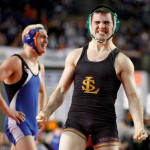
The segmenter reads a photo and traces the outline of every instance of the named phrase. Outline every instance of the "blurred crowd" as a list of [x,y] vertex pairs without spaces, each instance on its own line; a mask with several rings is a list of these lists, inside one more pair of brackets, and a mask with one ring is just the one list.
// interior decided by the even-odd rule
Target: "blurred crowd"
[[150,16],[149,18],[150,10],[150,0],[119,0],[115,1],[111,0],[93,0],[84,0],[80,1],[72,0],[35,0],[22,0],[18,1],[6,0],[1,0],[0,13],[0,45],[5,45],[15,47],[22,47],[22,43],[21,34],[24,27],[30,24],[37,23],[42,23],[48,31],[49,41],[48,50],[63,50],[66,48],[73,48],[80,47],[90,40],[87,30],[86,23],[89,12],[96,6],[104,3],[110,6],[117,12],[120,22],[120,26],[118,34],[114,41],[119,48],[130,57],[135,65],[136,69],[147,69],[149,72],[149,63],[150,49],[149,51],[150,43]]
[[16,2],[14,1],[10,6],[9,0],[7,1],[3,0],[3,5],[1,5],[0,20],[0,45],[7,45],[15,47],[22,46],[21,36],[22,30],[25,27],[30,24],[39,23],[43,24],[47,30],[48,32],[49,39],[49,43],[48,48],[51,50],[59,50],[63,49],[67,47],[77,47],[82,45],[85,44],[86,40],[87,40],[87,36],[85,24],[85,19],[81,13],[81,18],[78,17],[79,13],[79,10],[74,10],[74,2],[73,4],[70,0],[70,4],[62,0],[45,0],[43,1],[39,0],[35,1],[33,0],[25,1],[21,0]]
[[[90,40],[87,30],[86,23],[89,12],[96,6],[103,3],[113,7],[113,9],[117,12],[120,23],[120,28],[118,34],[116,39],[115,37],[115,42],[120,49],[130,57],[135,65],[136,69],[146,69],[150,71],[148,57],[150,54],[149,46],[150,47],[150,0],[115,0],[117,1],[109,0],[101,0],[101,3],[97,0],[87,0],[80,1],[72,0],[44,0],[44,2],[41,0],[24,0],[17,1],[7,0],[2,0],[0,8],[0,45],[5,45],[15,47],[22,47],[22,41],[21,34],[24,27],[30,24],[37,23],[42,23],[48,31],[49,41],[48,50],[63,50],[66,48],[73,48],[80,47]],[[143,62],[148,64],[144,68]],[[141,63],[141,57],[145,60]]]
[[49,39],[48,50],[63,50],[67,48],[74,48],[82,46],[90,40],[87,30],[86,22],[88,17],[89,12],[96,6],[102,3],[112,6],[117,13],[120,21],[120,28],[117,37],[115,40],[116,45],[126,54],[130,57],[135,65],[135,69],[139,70],[141,69],[145,69],[150,72],[149,58],[150,52],[149,48],[150,46],[150,0],[115,0],[117,1],[109,0],[101,0],[99,3],[99,0],[84,0],[80,1],[72,0],[44,0],[44,2],[41,0],[24,0],[15,1],[9,0],[1,0],[0,13],[0,45],[4,45],[14,47],[22,47],[22,40],[21,35],[23,28],[30,24],[37,23],[41,23],[44,25],[48,32]]
[[144,121],[145,129],[146,129],[149,136],[147,139],[141,142],[136,142],[133,140],[134,130],[134,126],[132,118],[130,112],[129,114],[129,110],[125,110],[124,118],[118,122],[118,128],[120,140],[120,149],[118,150],[150,150],[150,116],[149,116],[145,114],[144,117]]

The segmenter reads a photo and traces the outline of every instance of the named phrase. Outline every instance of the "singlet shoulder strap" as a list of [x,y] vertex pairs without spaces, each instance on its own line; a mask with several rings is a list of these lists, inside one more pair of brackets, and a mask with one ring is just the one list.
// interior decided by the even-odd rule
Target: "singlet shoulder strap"
[[84,55],[86,52],[88,48],[89,44],[87,44],[83,46],[83,49],[80,57],[78,63],[84,56]]
[[19,57],[23,64],[24,65],[28,68],[29,68],[27,64],[23,58],[18,54],[15,54],[11,56],[15,56]]
[[[33,74],[32,70],[31,70],[23,58],[18,54],[14,54],[13,56],[18,56],[21,60],[23,65],[25,65],[32,73]],[[38,61],[38,66],[39,72],[41,69],[41,67],[39,62]]]
[[115,60],[115,59],[119,53],[121,51],[117,48],[115,48],[109,56],[110,59],[113,63]]

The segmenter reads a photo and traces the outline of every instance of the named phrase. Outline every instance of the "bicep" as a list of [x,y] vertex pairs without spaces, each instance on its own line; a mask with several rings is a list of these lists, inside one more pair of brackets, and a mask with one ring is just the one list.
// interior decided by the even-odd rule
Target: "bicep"
[[2,82],[3,81],[11,75],[13,74],[13,69],[14,71],[13,66],[13,62],[9,59],[7,60],[5,60],[0,66],[0,71],[1,73],[0,78],[0,82]]
[[[127,58],[125,62],[125,63],[123,63],[122,67],[121,67],[122,69],[121,74],[120,78],[121,76],[121,80],[126,94],[128,98],[129,98],[136,95],[137,94],[136,91],[136,84],[134,74],[134,67],[130,59]],[[125,65],[123,64],[127,64]]]
[[62,75],[59,82],[58,87],[59,87],[65,90],[65,93],[67,91],[72,83],[74,75],[75,69],[75,65],[72,57],[70,56],[69,55],[66,59],[65,63],[65,67],[63,71]]
[[43,64],[40,64],[41,70],[41,78],[40,91],[41,93],[46,91],[45,86],[45,69]]

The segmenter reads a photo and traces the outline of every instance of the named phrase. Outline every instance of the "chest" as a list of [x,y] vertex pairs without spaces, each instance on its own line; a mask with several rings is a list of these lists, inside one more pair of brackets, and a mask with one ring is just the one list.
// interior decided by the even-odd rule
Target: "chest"
[[111,78],[111,77],[116,75],[115,68],[114,70],[114,65],[108,60],[102,60],[104,61],[96,62],[83,61],[79,63],[78,64],[76,70],[76,75],[91,76],[97,76],[97,78],[101,78],[102,80],[106,78]]
[[33,63],[29,63],[27,64],[29,69],[33,75],[38,75],[39,73],[39,64],[38,63],[34,64]]
[[87,59],[88,60],[92,62],[98,62],[102,61],[106,59],[110,53],[110,51],[107,51],[99,52],[95,50],[91,51],[87,51],[86,55]]

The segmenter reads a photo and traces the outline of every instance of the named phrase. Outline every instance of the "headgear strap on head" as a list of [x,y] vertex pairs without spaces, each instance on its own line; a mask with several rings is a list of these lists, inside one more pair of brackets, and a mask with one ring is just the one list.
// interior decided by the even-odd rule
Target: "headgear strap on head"
[[45,29],[41,27],[37,27],[33,29],[31,29],[25,36],[24,34],[23,41],[23,42],[34,48],[37,53],[39,54],[39,53],[36,46],[37,46],[37,42],[36,44],[37,40],[36,42],[37,38],[38,34],[39,34],[39,30],[43,29]]
[[[90,14],[89,14],[87,23],[88,31],[92,38],[93,38],[97,41],[101,43],[108,41],[108,40],[114,36],[117,32],[119,28],[119,21],[117,15],[112,9],[107,6],[103,5],[96,7],[93,11],[92,10]],[[93,15],[96,11],[98,11],[99,10],[108,10],[106,11],[110,12],[114,19],[114,32],[109,38],[104,41],[99,41],[96,37],[95,38],[91,32],[91,19]]]

